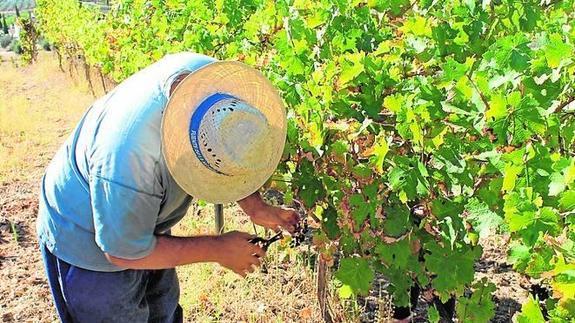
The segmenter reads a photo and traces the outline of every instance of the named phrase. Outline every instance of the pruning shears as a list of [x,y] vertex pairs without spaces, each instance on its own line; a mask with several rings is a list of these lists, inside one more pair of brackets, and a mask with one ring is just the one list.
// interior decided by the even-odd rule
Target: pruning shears
[[265,251],[267,251],[268,247],[274,242],[282,239],[283,235],[281,231],[280,231],[275,234],[275,235],[268,239],[266,239],[261,237],[257,237],[249,240],[249,242],[259,246]]
[[[307,224],[307,220],[305,218],[302,223],[298,223],[294,231],[291,236],[292,236],[291,247],[297,247],[309,238],[309,228]],[[283,237],[282,231],[278,231],[275,235],[267,239],[260,237],[256,237],[249,240],[249,242],[260,246],[263,250],[267,251],[268,247],[274,242],[282,239]]]

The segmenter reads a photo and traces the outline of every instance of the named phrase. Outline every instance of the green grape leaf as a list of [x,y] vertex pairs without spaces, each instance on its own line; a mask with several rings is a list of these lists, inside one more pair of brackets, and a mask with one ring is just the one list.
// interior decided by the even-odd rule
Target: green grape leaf
[[388,244],[383,242],[379,242],[376,246],[375,251],[380,258],[383,263],[390,267],[395,267],[401,269],[406,269],[408,266],[408,262],[410,258],[414,257],[411,251],[408,239],[403,239],[393,243]]
[[491,233],[495,233],[500,226],[501,226],[503,222],[503,218],[491,210],[486,203],[481,201],[476,198],[471,198],[465,208],[468,214],[467,218],[472,225],[475,230],[479,233],[480,238],[484,238],[488,237]]
[[390,286],[387,288],[393,297],[393,303],[397,306],[407,307],[410,303],[410,288],[413,284],[413,280],[410,275],[406,275],[404,270],[398,269],[392,267],[385,270],[385,275],[388,280],[389,278]]
[[444,73],[443,77],[444,81],[454,81],[458,80],[465,75],[465,74],[467,70],[467,66],[464,64],[459,63],[451,58],[448,58],[443,68]]
[[351,213],[354,220],[355,228],[357,231],[363,224],[363,223],[368,217],[371,210],[369,204],[365,200],[364,196],[360,194],[352,194],[349,198],[349,204],[351,208]]
[[443,219],[447,217],[456,217],[461,214],[463,210],[463,206],[459,203],[452,201],[444,199],[437,199],[432,202],[431,209],[433,214],[439,219]]
[[436,305],[431,305],[428,309],[428,321],[432,323],[439,323],[440,321],[440,316],[439,312],[435,306]]
[[559,205],[563,212],[564,211],[568,211],[575,210],[575,190],[569,190],[564,192],[563,192],[559,201]]
[[529,262],[524,272],[531,277],[538,278],[545,273],[553,268],[553,264],[551,262],[554,256],[554,253],[552,249],[545,246],[544,247],[538,248],[536,252],[532,252]]
[[428,271],[432,272],[436,276],[432,280],[432,287],[435,288],[443,300],[448,299],[451,293],[463,293],[463,286],[472,282],[474,275],[474,263],[481,253],[481,248],[471,248],[466,246],[462,246],[455,249],[450,249],[450,244],[446,243],[444,248],[434,242],[426,243],[426,249],[431,252],[425,255],[425,265]]
[[365,164],[360,163],[360,164],[355,165],[352,169],[353,174],[361,178],[362,178],[366,179],[371,177],[373,173],[371,168],[369,167]]
[[335,272],[335,277],[345,285],[348,285],[355,294],[366,295],[369,291],[372,282],[374,278],[374,274],[367,260],[360,258],[345,258],[341,260],[339,269]]
[[529,228],[536,218],[536,211],[525,211],[523,212],[516,212],[510,213],[512,212],[506,213],[505,217],[508,224],[511,232],[517,232],[524,229]]
[[343,157],[349,150],[349,145],[346,141],[342,140],[337,140],[330,145],[330,150],[334,152],[338,157]]
[[522,244],[518,242],[513,242],[509,249],[508,258],[509,262],[513,265],[513,268],[520,271],[524,271],[527,267],[531,257],[531,250],[529,247]]
[[391,204],[384,207],[385,214],[385,218],[383,224],[384,233],[389,236],[394,237],[399,237],[410,229],[411,225],[411,221],[410,212],[409,208],[402,204]]
[[518,72],[522,71],[529,67],[529,61],[532,50],[528,47],[529,41],[525,35],[520,33],[514,33],[516,34],[506,36],[499,39],[490,47],[489,51],[484,54],[484,58],[489,60],[493,59],[499,66],[503,67],[508,66]]
[[556,196],[558,195],[565,190],[566,187],[565,178],[561,173],[552,173],[550,177],[549,191],[548,195],[551,196]]
[[314,169],[313,164],[309,161],[304,159],[300,166],[300,172],[301,176],[298,176],[294,182],[295,186],[300,188],[299,195],[303,202],[306,207],[310,208],[319,200],[324,198],[326,193],[323,185],[321,179],[314,175]]
[[536,198],[535,203],[529,196],[527,190],[522,190],[521,193],[514,192],[505,196],[504,213],[505,211],[505,219],[509,227],[510,232],[515,233],[519,233],[523,240],[527,245],[532,246],[538,238],[540,233],[548,233],[553,235],[560,231],[560,227],[559,223],[560,219],[559,215],[555,209],[548,207],[539,208],[537,204],[540,198]]
[[489,282],[486,277],[472,285],[473,292],[470,297],[461,296],[458,300],[456,306],[456,311],[458,319],[462,322],[489,322],[495,313],[495,306],[492,300],[492,296],[496,289],[494,284]]
[[334,240],[341,234],[340,229],[337,222],[338,215],[336,209],[330,205],[327,209],[324,210],[321,216],[321,221],[322,231],[324,231],[329,239]]
[[517,179],[518,175],[522,172],[523,168],[522,166],[517,166],[513,164],[509,163],[505,166],[504,172],[504,176],[503,180],[502,191],[507,192],[509,192],[513,190],[516,184]]

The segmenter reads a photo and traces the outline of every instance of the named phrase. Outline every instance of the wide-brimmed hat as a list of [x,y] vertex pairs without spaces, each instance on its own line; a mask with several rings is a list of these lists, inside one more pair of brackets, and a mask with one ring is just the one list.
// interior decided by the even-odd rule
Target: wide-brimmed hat
[[280,160],[284,147],[286,135],[286,115],[283,103],[277,91],[267,78],[254,68],[240,62],[218,61],[209,64],[190,74],[181,81],[171,96],[164,112],[162,123],[162,150],[170,173],[180,187],[193,197],[214,203],[226,203],[241,200],[258,190],[273,174]]

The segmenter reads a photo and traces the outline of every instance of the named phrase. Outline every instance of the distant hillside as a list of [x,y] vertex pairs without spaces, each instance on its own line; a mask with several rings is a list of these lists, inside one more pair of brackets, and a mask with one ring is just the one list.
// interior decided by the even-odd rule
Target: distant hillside
[[35,0],[0,0],[0,12],[14,12],[15,10],[16,5],[20,11],[26,11],[35,8],[36,5]]

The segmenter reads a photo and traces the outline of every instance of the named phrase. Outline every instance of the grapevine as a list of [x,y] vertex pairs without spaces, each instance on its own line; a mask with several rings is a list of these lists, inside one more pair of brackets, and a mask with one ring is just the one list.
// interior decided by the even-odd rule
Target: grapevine
[[[70,57],[78,54],[118,82],[170,52],[192,51],[227,59],[243,61],[263,71],[279,89],[288,107],[288,141],[280,168],[269,184],[284,191],[286,198],[300,200],[321,228],[314,237],[314,245],[329,264],[336,250],[342,255],[335,275],[349,295],[367,293],[376,274],[382,274],[391,282],[390,289],[396,306],[408,306],[410,289],[414,284],[431,291],[443,301],[457,298],[457,316],[464,320],[488,321],[493,314],[491,301],[492,285],[484,281],[475,282],[474,265],[483,253],[478,241],[498,232],[511,235],[509,259],[515,270],[534,278],[541,279],[553,289],[552,299],[546,303],[548,320],[575,320],[575,3],[571,1],[475,1],[287,0],[199,0],[195,1],[119,0],[108,14],[70,0],[37,0],[37,14],[45,37]],[[536,318],[541,314],[537,301],[531,299],[520,316]]]

